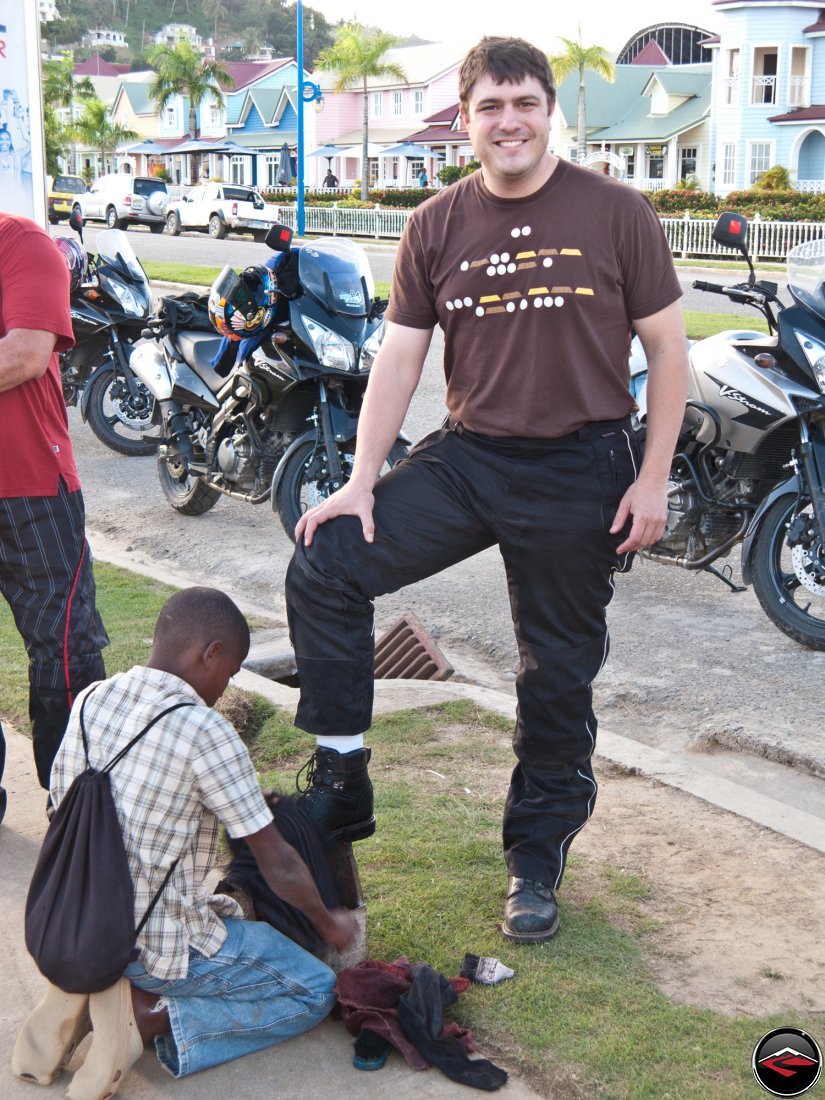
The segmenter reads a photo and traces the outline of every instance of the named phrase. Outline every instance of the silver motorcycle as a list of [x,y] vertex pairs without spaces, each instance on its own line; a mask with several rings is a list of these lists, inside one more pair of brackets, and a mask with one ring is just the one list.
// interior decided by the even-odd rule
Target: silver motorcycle
[[[770,335],[744,329],[724,332],[693,344],[689,351],[688,399],[683,424],[670,472],[668,519],[662,539],[642,553],[653,561],[711,573],[735,590],[739,590],[727,573],[713,565],[741,544],[741,571],[744,584],[752,584],[763,610],[780,630],[809,649],[825,649],[825,240],[807,242],[792,249],[787,258],[788,284],[794,304],[784,307],[777,295],[777,284],[757,279],[747,248],[748,226],[745,217],[727,212],[719,218],[712,236],[721,245],[739,250],[746,259],[750,273],[747,281],[728,287],[697,280],[692,287],[755,307],[767,319]],[[633,384],[638,405],[637,433],[644,444],[646,397],[642,365],[636,359]]]

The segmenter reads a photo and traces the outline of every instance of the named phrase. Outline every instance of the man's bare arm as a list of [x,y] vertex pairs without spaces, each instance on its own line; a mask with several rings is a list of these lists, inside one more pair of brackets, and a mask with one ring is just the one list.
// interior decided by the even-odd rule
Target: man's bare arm
[[296,527],[296,541],[303,535],[305,545],[310,546],[317,526],[336,516],[353,514],[360,519],[366,541],[373,542],[374,532],[372,490],[381,468],[402,426],[408,407],[419,381],[433,330],[412,328],[387,322],[383,342],[372,369],[359,422],[354,466],[351,478],[342,488],[304,515]]
[[43,330],[16,328],[9,331],[4,337],[0,338],[0,393],[12,389],[25,382],[42,376],[48,368],[50,358],[57,339],[54,333]]
[[621,501],[611,529],[613,533],[621,530],[630,514],[634,518],[629,536],[617,549],[619,554],[651,545],[661,537],[667,517],[667,483],[672,457],[684,415],[687,389],[687,356],[683,316],[680,302],[675,302],[652,316],[633,322],[646,352],[648,366],[647,401],[648,410],[644,460],[637,480],[629,489]]
[[350,945],[358,931],[355,919],[347,910],[330,911],[324,905],[307,867],[300,855],[284,838],[273,823],[266,826],[258,832],[244,838],[252,853],[267,884],[279,897],[302,911],[313,924],[326,943],[340,949]]

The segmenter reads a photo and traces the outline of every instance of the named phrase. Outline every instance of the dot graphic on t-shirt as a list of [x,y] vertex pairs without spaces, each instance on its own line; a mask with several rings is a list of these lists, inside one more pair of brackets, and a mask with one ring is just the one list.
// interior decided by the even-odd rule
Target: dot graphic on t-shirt
[[548,296],[543,299],[544,306],[548,307],[552,307],[554,303],[552,296]]
[[498,254],[492,254],[490,258],[491,264],[495,265],[500,262],[500,258]]
[[507,312],[510,313],[515,312],[516,307],[515,303],[511,301],[507,303],[506,308]]
[[515,238],[518,238],[521,234],[521,229],[519,228],[513,228],[511,231],[511,236]]
[[454,307],[452,302],[448,300],[445,304],[446,309],[451,311]]
[[543,261],[543,266],[547,268],[551,267],[553,263],[553,259],[550,257],[545,257]]
[[516,271],[516,266],[517,266],[514,262],[510,262],[507,266],[507,271],[508,273],[512,273]]
[[464,303],[462,299],[456,298],[458,299],[455,299],[453,304],[456,309],[460,309],[462,308]]
[[502,263],[508,263],[510,259],[510,254],[506,252],[502,252],[500,259]]
[[524,226],[521,230],[522,236],[528,236],[531,234],[532,230],[530,226]]
[[463,304],[468,307],[472,306],[473,302],[472,298],[468,296],[463,299]]
[[527,299],[523,299],[520,303],[520,308],[525,311],[528,307],[528,301]]
[[498,274],[502,274],[506,273],[507,268],[505,264],[501,263],[496,268]]
[[460,268],[461,271],[467,271],[469,268],[469,262],[465,260],[461,263]]
[[564,304],[564,298],[561,296],[557,296],[555,299],[555,305],[559,307],[563,306]]
[[487,266],[486,273],[488,276],[492,276],[496,274],[496,270],[495,266]]
[[475,312],[478,317],[482,317],[483,316],[485,311],[483,306],[477,306]]
[[540,298],[535,298],[534,301],[534,308],[538,309],[542,307],[543,303],[542,299]]

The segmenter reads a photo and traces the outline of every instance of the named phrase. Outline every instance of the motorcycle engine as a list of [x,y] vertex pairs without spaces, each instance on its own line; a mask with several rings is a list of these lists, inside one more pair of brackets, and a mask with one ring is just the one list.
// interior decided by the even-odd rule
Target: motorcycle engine
[[223,476],[229,481],[241,488],[252,488],[255,482],[256,470],[253,461],[248,437],[245,431],[239,430],[231,437],[223,439],[217,449],[217,462]]
[[698,495],[694,492],[685,489],[683,484],[671,480],[668,484],[668,514],[664,531],[662,537],[651,550],[662,552],[667,556],[680,557],[689,554],[695,537],[702,510]]

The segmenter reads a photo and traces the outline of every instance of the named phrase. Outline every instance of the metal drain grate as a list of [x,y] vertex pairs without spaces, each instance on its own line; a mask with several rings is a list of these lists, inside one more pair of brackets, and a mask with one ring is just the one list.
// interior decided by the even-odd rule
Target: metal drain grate
[[375,645],[374,675],[376,679],[398,678],[443,681],[453,675],[454,670],[420,622],[409,612],[395,623]]

